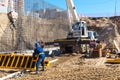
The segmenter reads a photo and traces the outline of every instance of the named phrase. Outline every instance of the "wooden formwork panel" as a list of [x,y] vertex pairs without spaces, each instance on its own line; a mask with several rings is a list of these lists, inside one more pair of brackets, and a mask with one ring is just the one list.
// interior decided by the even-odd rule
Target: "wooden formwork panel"
[[38,57],[33,57],[30,55],[14,54],[15,55],[7,54],[0,54],[0,68],[4,68],[17,69],[31,70],[35,70],[36,68],[36,64]]

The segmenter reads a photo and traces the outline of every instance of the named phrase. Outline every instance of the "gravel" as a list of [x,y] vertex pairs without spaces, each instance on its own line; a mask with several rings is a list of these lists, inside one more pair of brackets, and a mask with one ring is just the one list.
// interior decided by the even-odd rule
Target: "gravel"
[[[7,80],[120,80],[120,71],[119,64],[115,64],[107,66],[103,63],[99,64],[101,65],[95,65],[97,64],[102,61],[98,61],[100,60],[104,60],[100,58],[88,59],[81,59],[80,56],[82,55],[71,56],[61,55],[63,56],[58,56],[53,58],[49,58],[50,60],[55,59],[59,59],[57,62],[53,63],[48,67],[46,67],[45,71],[41,71],[40,74],[35,74],[35,72],[28,72],[24,74],[26,75],[19,77],[17,77],[9,79]],[[1,77],[3,75],[1,74],[0,74]],[[4,73],[7,74],[7,72]]]

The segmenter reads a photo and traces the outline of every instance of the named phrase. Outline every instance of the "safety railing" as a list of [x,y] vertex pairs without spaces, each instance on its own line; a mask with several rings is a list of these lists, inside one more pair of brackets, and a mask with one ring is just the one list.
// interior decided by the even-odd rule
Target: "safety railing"
[[15,69],[20,69],[24,70],[22,69],[27,70],[35,70],[35,67],[37,60],[38,57],[32,57],[31,55],[17,54],[11,55],[13,54],[0,54],[0,68],[4,68]]

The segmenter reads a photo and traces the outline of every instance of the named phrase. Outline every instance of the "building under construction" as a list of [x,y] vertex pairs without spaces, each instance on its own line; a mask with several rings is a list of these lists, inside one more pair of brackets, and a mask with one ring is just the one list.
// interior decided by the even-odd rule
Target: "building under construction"
[[[63,38],[67,33],[65,32],[69,30],[68,24],[65,23],[69,20],[66,19],[67,17],[66,11],[64,11],[61,9],[51,4],[44,1],[45,0],[38,1],[40,0],[33,1],[35,0],[31,0],[31,2],[28,1],[30,0],[0,0],[1,4],[5,4],[0,7],[6,7],[7,11],[6,13],[2,12],[0,14],[2,15],[0,21],[1,19],[0,32],[0,51],[7,51],[20,50],[33,49],[34,42],[41,40],[48,41],[53,41],[54,39]],[[9,20],[6,14],[7,14],[11,11],[16,11],[18,14],[18,18],[16,22],[14,23],[14,27],[13,25]],[[50,14],[52,15],[49,15]]]
[[[75,19],[69,15],[68,15],[67,11],[60,8],[43,0],[0,0],[0,80],[4,80],[10,78],[10,80],[12,79],[19,80],[120,80],[120,49],[119,51],[120,45],[120,18],[119,16],[107,17],[82,17],[81,20],[77,17],[76,18],[77,13],[73,16],[77,19],[78,23],[75,22],[75,24],[71,26],[77,25],[79,27],[75,27],[75,29],[80,30],[82,30],[82,33],[78,32],[80,33],[71,34],[71,32],[68,36],[68,32],[70,32],[70,20]],[[33,51],[34,47],[34,43],[41,40],[45,42],[49,42],[49,44],[53,44],[53,41],[59,42],[62,46],[56,47],[52,45],[46,45],[44,49],[45,49],[45,54],[47,54],[45,61],[45,71],[41,71],[41,74],[34,75],[36,67],[36,63],[38,58],[38,56],[32,56]],[[89,38],[87,33],[87,39],[85,34],[82,34],[83,33],[86,32],[88,27],[88,30],[96,31],[99,35],[97,39],[93,40],[92,39],[90,35]],[[65,49],[69,51],[78,49],[82,51],[83,50],[84,52],[62,52],[64,53],[65,54],[61,54],[63,49],[63,50]],[[78,38],[74,37],[71,38],[71,35],[79,36],[77,35],[81,34]],[[73,13],[75,12],[75,8],[72,4]],[[83,26],[85,22],[89,26]],[[80,24],[82,24],[82,28],[79,28]],[[65,0],[69,2],[73,0]],[[94,44],[92,46],[88,45],[90,44]],[[50,64],[53,62],[55,62],[55,64]],[[66,7],[70,8],[70,5]],[[28,71],[30,73],[25,73]],[[82,5],[86,5],[84,4],[79,4]],[[54,61],[60,60],[57,62]],[[47,66],[51,66],[52,67],[47,67]],[[114,63],[114,66],[113,64],[109,63]]]

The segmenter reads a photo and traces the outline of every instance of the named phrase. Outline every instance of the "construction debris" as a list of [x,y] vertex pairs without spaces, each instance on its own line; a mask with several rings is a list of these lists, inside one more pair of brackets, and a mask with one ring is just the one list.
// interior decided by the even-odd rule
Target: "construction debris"
[[21,74],[21,71],[19,71],[8,75],[1,78],[0,79],[1,80],[5,80],[11,78],[20,74]]

